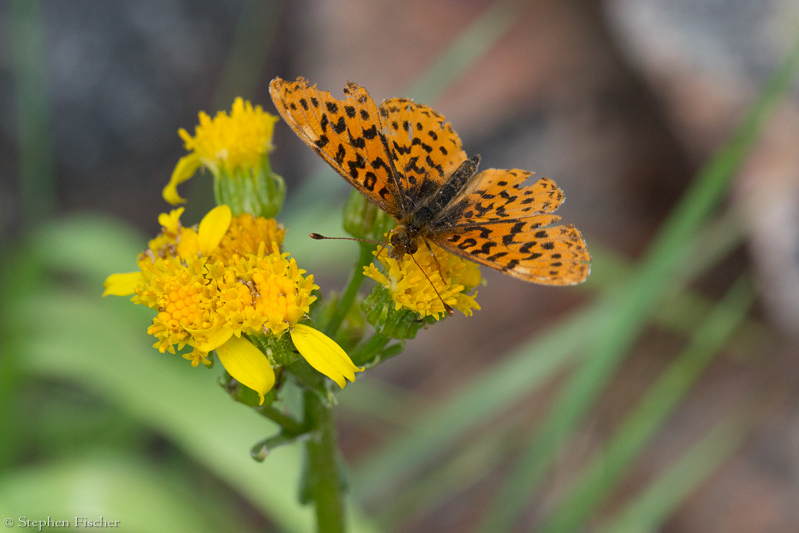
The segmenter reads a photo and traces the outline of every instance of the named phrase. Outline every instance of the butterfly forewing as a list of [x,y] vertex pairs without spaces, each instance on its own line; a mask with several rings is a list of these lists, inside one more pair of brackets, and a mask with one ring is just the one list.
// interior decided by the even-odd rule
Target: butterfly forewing
[[382,135],[378,109],[364,88],[350,82],[345,89],[346,98],[338,100],[328,92],[319,90],[302,77],[291,83],[276,77],[270,84],[270,94],[279,113],[300,138],[320,155],[353,186],[382,209],[397,219],[403,213],[398,202],[400,193],[396,185],[396,176]]
[[407,98],[393,98],[384,101],[379,108],[382,126],[382,131],[390,150],[406,205],[406,212],[409,213],[439,188],[466,158],[459,137],[441,115],[424,105],[415,103]]

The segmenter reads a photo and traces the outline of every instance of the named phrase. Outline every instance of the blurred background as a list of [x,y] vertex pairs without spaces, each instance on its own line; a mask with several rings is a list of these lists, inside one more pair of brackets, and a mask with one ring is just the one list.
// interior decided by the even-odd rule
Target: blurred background
[[[618,0],[200,1],[7,0],[0,4],[0,417],[0,518],[63,519],[76,516],[119,521],[124,531],[313,531],[313,513],[296,502],[300,447],[281,447],[260,464],[249,458],[250,447],[277,429],[229,399],[217,383],[222,368],[194,369],[181,358],[157,353],[145,331],[152,316],[122,298],[99,298],[106,275],[135,269],[135,257],[159,230],[157,215],[170,209],[160,194],[183,150],[177,128],[194,129],[199,111],[228,110],[237,95],[274,112],[267,90],[271,78],[304,76],[339,98],[347,80],[365,86],[376,101],[402,95],[430,105],[449,119],[469,154],[480,153],[483,167],[529,169],[555,180],[568,198],[558,214],[581,229],[593,258],[592,278],[580,287],[553,288],[530,285],[486,270],[475,317],[456,316],[419,333],[403,354],[369,371],[339,395],[339,438],[349,474],[352,531],[544,531],[791,532],[799,525],[799,127],[796,50],[799,4],[796,0]],[[340,214],[350,188],[282,123],[277,123],[272,166],[288,183],[288,200],[278,218],[289,228],[285,246],[326,292],[341,290],[358,253],[355,244],[310,241],[308,231],[341,236]],[[186,223],[196,223],[213,204],[210,175],[186,183]]]

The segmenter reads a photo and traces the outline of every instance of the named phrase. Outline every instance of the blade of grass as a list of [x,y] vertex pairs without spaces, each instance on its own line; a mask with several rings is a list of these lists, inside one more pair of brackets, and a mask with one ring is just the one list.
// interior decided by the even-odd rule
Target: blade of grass
[[[358,466],[354,474],[355,486],[365,496],[378,499],[394,486],[401,485],[404,477],[431,462],[442,449],[455,444],[468,431],[529,394],[564,365],[572,361],[581,346],[595,338],[603,319],[614,311],[606,298],[563,319],[549,330],[524,345],[454,393],[434,410],[421,416],[408,432],[371,455]],[[725,217],[708,227],[684,253],[687,257],[693,254],[694,260],[685,262],[684,268],[672,282],[672,291],[685,280],[696,276],[727,255],[742,238],[734,217]],[[706,314],[712,304],[682,295],[676,299],[687,313],[676,317],[670,309],[660,308],[656,316],[666,325],[674,327],[677,331],[690,333],[698,322],[693,320]],[[609,268],[615,269],[620,279],[628,279],[632,269],[613,259]],[[594,257],[595,270],[604,271],[603,261],[613,256],[597,253]],[[615,290],[617,283],[609,278],[598,285],[606,292]],[[759,331],[752,324],[749,330]]]
[[[596,461],[593,470],[580,478],[580,485],[574,492],[582,491],[586,485],[593,489],[586,492],[604,494],[609,490],[607,486],[597,487],[593,480],[610,485],[619,478],[614,475],[614,465],[620,468],[633,460],[629,456],[639,450],[642,444],[683,394],[693,380],[712,358],[716,348],[725,344],[729,349],[733,335],[745,318],[745,310],[755,295],[741,282],[731,290],[725,302],[715,305],[712,316],[707,317],[694,335],[694,343],[652,388],[634,414],[629,416],[617,433],[617,440],[608,444],[601,461]],[[398,524],[397,520],[409,521],[444,504],[447,499],[454,498],[453,491],[466,491],[499,465],[508,454],[507,432],[518,431],[519,421],[506,416],[498,424],[492,424],[492,431],[479,434],[469,440],[468,447],[454,458],[435,463],[411,486],[391,498],[379,519],[381,524]],[[562,508],[565,515],[580,509],[579,505],[564,504]],[[629,440],[639,442],[638,446]]]
[[420,78],[403,93],[408,97],[420,102],[431,102],[442,93],[464,72],[470,68],[504,35],[509,31],[518,20],[527,3],[519,0],[498,0],[483,12],[471,26],[464,30],[458,37],[433,63]]
[[722,465],[735,453],[750,434],[757,419],[750,408],[733,413],[718,423],[697,443],[665,472],[661,474],[644,490],[614,519],[599,530],[603,533],[638,533],[646,531],[657,531],[682,501],[701,485],[716,469]]
[[407,476],[430,462],[448,446],[454,445],[470,428],[494,415],[549,378],[560,367],[571,360],[579,347],[590,342],[591,334],[608,310],[600,306],[592,306],[575,313],[544,334],[519,349],[455,393],[433,411],[422,416],[414,427],[358,464],[353,473],[353,487],[362,498],[377,501],[385,497],[387,492],[406,480]]
[[39,0],[11,0],[9,4],[11,43],[15,89],[17,126],[17,136],[19,156],[20,202],[21,227],[30,227],[40,222],[52,213],[55,205],[54,166],[50,124],[51,112],[47,71],[48,62],[45,47],[40,4]]
[[[55,207],[54,163],[51,132],[51,106],[47,73],[48,59],[46,52],[40,0],[11,0],[8,4],[7,22],[10,38],[16,121],[16,137],[18,161],[19,202],[0,201],[4,206],[15,204],[19,212],[19,227],[29,229],[38,226],[51,215]],[[27,270],[21,272],[15,284],[0,285],[0,377],[0,470],[12,464],[25,452],[24,437],[18,428],[18,389],[23,379],[20,368],[18,338],[7,327],[6,316],[13,313],[12,301],[30,283],[34,284],[38,267],[29,261]],[[18,270],[16,263],[19,257],[0,237],[0,274],[5,281],[7,273]],[[8,217],[0,217],[0,236],[8,234],[2,226]]]
[[236,96],[251,100],[257,93],[257,89],[262,82],[263,68],[274,41],[283,4],[275,1],[250,0],[244,3],[231,46],[226,58],[214,97],[214,109],[228,109]]
[[728,292],[724,299],[716,305],[712,313],[695,332],[690,343],[652,386],[623,422],[610,441],[603,446],[603,450],[580,476],[571,490],[559,504],[556,511],[536,530],[542,532],[566,532],[578,530],[585,521],[611,493],[636,458],[697,380],[707,366],[720,352],[721,348],[744,318],[755,297],[755,293],[748,278],[741,278]]
[[634,277],[622,291],[610,299],[612,310],[591,347],[586,362],[563,388],[551,412],[534,438],[529,448],[517,465],[506,485],[499,492],[492,509],[481,526],[483,531],[508,531],[539,486],[546,471],[556,458],[558,451],[578,425],[615,369],[649,320],[656,307],[668,290],[670,278],[678,267],[682,256],[680,251],[699,229],[721,199],[732,178],[783,94],[789,89],[799,67],[799,40],[794,48],[764,89],[734,136],[701,171],[666,221]]
[[[458,501],[462,494],[485,479],[507,451],[508,445],[505,431],[483,432],[475,437],[468,447],[443,464],[438,464],[430,470],[410,488],[388,501],[380,508],[377,520],[387,530],[399,530],[412,531],[412,521],[435,511],[448,502]],[[522,423],[518,416],[501,422],[503,426],[518,425]]]

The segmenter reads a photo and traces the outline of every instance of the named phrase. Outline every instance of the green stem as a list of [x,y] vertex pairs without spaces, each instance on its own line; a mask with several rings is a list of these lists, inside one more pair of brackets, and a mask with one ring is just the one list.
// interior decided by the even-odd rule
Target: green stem
[[313,436],[307,443],[307,450],[310,481],[309,488],[316,507],[317,529],[319,533],[345,532],[343,495],[338,472],[336,438],[332,406],[325,403],[321,397],[313,391],[307,390],[304,395],[306,420],[312,428]]
[[278,424],[287,435],[299,435],[307,431],[307,428],[302,424],[290,416],[283,413],[276,409],[271,405],[264,405],[254,409],[260,414]]
[[359,346],[352,352],[351,357],[353,363],[359,366],[372,361],[376,354],[384,348],[391,339],[376,332],[367,342]]
[[359,243],[359,257],[347,286],[330,319],[324,329],[324,333],[330,337],[334,337],[341,325],[355,300],[359,289],[364,279],[363,268],[372,261],[372,256],[373,245],[366,243]]

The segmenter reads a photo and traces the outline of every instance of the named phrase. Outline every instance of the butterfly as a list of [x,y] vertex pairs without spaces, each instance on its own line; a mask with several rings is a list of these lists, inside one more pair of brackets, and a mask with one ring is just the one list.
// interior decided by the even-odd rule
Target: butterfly
[[590,258],[580,232],[573,225],[553,225],[561,218],[552,214],[563,202],[564,194],[551,179],[543,178],[531,185],[522,185],[532,173],[522,170],[487,169],[478,172],[479,156],[466,157],[460,139],[445,118],[428,107],[405,98],[390,98],[377,106],[365,89],[350,81],[344,89],[345,99],[339,100],[300,77],[294,83],[276,77],[270,84],[270,94],[278,112],[300,138],[323,158],[353,187],[396,220],[397,225],[390,235],[391,255],[396,258],[415,253],[421,243],[429,241],[454,254],[522,280],[549,285],[568,285],[583,282],[590,273]]

